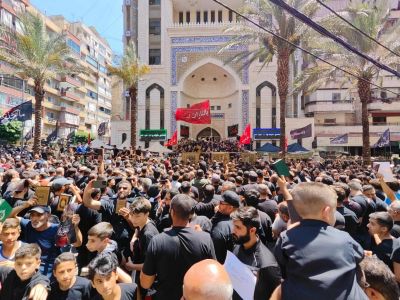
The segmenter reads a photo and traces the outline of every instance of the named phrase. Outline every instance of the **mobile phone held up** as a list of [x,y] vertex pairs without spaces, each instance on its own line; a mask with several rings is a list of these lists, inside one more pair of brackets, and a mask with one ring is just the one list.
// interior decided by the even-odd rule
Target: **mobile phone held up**
[[99,180],[97,180],[93,182],[93,188],[96,188],[101,189],[106,188],[107,184],[107,182],[105,181]]

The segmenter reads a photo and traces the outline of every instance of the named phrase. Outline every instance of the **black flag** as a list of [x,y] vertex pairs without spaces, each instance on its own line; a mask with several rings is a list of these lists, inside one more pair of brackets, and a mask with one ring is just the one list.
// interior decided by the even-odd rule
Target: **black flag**
[[2,116],[0,118],[0,124],[4,125],[11,121],[19,121],[23,122],[32,119],[32,111],[33,113],[32,105],[32,101],[28,101],[23,103],[12,108],[8,111]]

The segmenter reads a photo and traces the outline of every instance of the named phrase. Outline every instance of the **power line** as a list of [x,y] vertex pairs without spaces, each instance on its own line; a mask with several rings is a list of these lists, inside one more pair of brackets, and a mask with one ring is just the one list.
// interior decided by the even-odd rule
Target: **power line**
[[367,54],[361,52],[356,48],[351,45],[339,37],[335,35],[322,26],[315,22],[305,15],[291,6],[286,3],[282,0],[268,0],[271,2],[288,12],[288,13],[304,23],[308,26],[312,28],[316,31],[338,43],[351,52],[361,57],[375,65],[379,68],[395,75],[400,78],[400,73],[392,68],[374,59]]
[[327,60],[322,58],[303,48],[291,42],[279,35],[270,30],[266,29],[246,16],[242,14],[223,3],[218,0],[211,0],[232,12],[233,12],[239,16],[260,29],[285,42],[293,47],[298,49],[320,61],[321,61],[347,74],[367,83],[378,88],[383,91],[387,91],[400,97],[400,94],[392,91],[388,89],[382,87],[353,73],[342,68],[332,63]]
[[317,2],[328,10],[343,21],[349,25],[353,28],[358,32],[364,36],[378,44],[380,46],[387,50],[391,53],[399,57],[400,57],[400,54],[397,53],[392,50],[380,42],[363,31],[359,28],[354,25],[350,22],[335,11],[332,8],[325,4],[320,0],[316,0]]

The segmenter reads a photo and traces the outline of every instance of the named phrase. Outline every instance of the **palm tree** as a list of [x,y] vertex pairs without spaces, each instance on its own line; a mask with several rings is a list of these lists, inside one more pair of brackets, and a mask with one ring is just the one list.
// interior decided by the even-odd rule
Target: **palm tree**
[[[281,39],[277,38],[247,22],[244,22],[227,29],[226,33],[234,33],[233,37],[220,51],[224,51],[236,46],[259,45],[255,47],[250,46],[248,50],[241,52],[233,57],[230,61],[242,63],[244,68],[257,60],[263,61],[262,68],[269,64],[275,55],[277,55],[277,73],[276,71],[280,109],[280,143],[282,150],[282,156],[285,157],[286,148],[284,150],[286,125],[285,119],[286,115],[286,103],[289,91],[289,83],[290,73],[289,69],[291,57],[296,48]],[[242,10],[244,15],[269,30],[294,44],[299,44],[302,37],[309,28],[290,15],[285,12],[279,7],[271,3],[267,0],[248,0]],[[317,2],[313,0],[288,0],[286,3],[310,17],[315,14],[319,6]]]
[[135,44],[131,41],[127,46],[124,54],[118,66],[107,66],[108,72],[112,75],[114,75],[123,80],[124,83],[127,87],[129,93],[130,99],[130,113],[131,145],[134,150],[136,147],[136,138],[137,102],[137,85],[140,78],[144,75],[150,72],[150,68],[147,64],[142,64],[137,57]]
[[54,32],[48,33],[41,16],[37,14],[24,13],[18,16],[20,22],[18,30],[14,31],[6,27],[1,27],[2,33],[0,52],[0,59],[12,65],[15,69],[15,73],[24,79],[32,79],[34,83],[35,104],[34,144],[33,149],[34,153],[39,153],[41,146],[41,136],[42,104],[45,93],[44,87],[46,80],[58,76],[75,75],[85,71],[78,63],[80,58],[73,57],[70,48],[67,46],[64,34],[59,34]]
[[[302,90],[307,93],[314,91],[318,88],[330,82],[336,82],[356,90],[361,104],[361,116],[363,147],[362,153],[364,165],[369,165],[371,160],[371,153],[369,135],[368,105],[373,99],[370,81],[380,82],[382,78],[381,70],[376,66],[355,54],[348,51],[331,40],[315,33],[306,37],[307,45],[311,51],[347,71],[358,76],[359,78],[354,77],[326,64],[318,63],[306,69],[296,80],[295,86],[297,90]],[[395,52],[400,53],[400,42],[398,38],[400,31],[400,27],[396,24],[389,24],[390,10],[385,0],[376,7],[375,1],[359,1],[352,1],[340,14],[351,23],[382,44],[390,46]],[[333,15],[329,15],[320,20],[320,24],[348,43],[358,48],[361,52],[366,54],[386,65],[395,68],[399,66],[400,61],[399,57],[379,46],[372,40],[364,36],[351,26]]]

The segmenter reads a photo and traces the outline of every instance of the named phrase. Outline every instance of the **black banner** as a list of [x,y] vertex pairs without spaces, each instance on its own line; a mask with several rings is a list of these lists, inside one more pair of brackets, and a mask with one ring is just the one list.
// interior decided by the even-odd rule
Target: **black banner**
[[180,136],[184,138],[189,138],[190,133],[190,129],[189,126],[181,125],[180,126]]
[[32,106],[32,101],[28,101],[23,103],[12,108],[8,111],[2,116],[0,116],[0,124],[6,124],[11,121],[19,121],[23,122],[32,119],[32,115],[33,111]]
[[233,125],[229,126],[228,127],[228,137],[236,137],[238,134],[238,124]]
[[294,139],[300,139],[310,137],[312,136],[312,124],[310,124],[306,126],[305,127],[293,130],[290,131],[291,138]]

